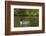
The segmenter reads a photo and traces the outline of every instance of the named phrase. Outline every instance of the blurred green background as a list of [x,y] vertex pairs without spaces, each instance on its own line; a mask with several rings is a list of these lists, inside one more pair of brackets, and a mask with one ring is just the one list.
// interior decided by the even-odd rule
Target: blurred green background
[[[39,9],[18,9],[14,8],[14,27],[34,27],[39,26]],[[24,23],[25,21],[29,21],[29,23],[25,24]],[[24,22],[21,24],[20,21]]]

